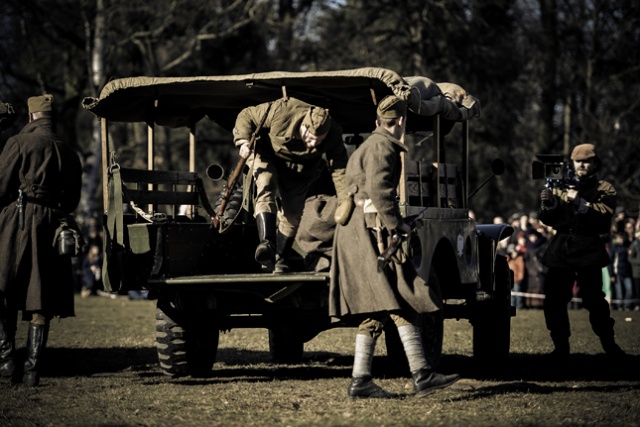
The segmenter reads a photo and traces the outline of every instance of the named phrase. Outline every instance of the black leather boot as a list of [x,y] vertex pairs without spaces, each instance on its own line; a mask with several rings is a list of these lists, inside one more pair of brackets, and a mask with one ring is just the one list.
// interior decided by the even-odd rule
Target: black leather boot
[[0,318],[0,377],[9,378],[13,376],[15,369],[15,365],[13,357],[14,349],[15,325],[6,318]]
[[555,362],[560,363],[565,363],[569,361],[570,353],[569,337],[556,337],[552,336],[552,340],[554,344],[554,349],[549,355]]
[[260,242],[257,247],[255,253],[255,258],[258,263],[262,265],[262,269],[266,271],[273,271],[275,263],[276,249],[276,214],[266,212],[260,213],[256,216],[256,223]]
[[371,376],[353,378],[348,389],[348,395],[350,399],[367,398],[389,398],[396,397],[392,394],[387,392],[378,385],[374,383]]
[[608,357],[614,359],[624,359],[627,355],[619,346],[615,341],[614,336],[608,336],[606,337],[600,337],[600,339],[603,349]]
[[288,273],[291,269],[291,265],[289,264],[290,258],[292,254],[293,249],[292,248],[295,238],[286,236],[279,231],[278,231],[276,235],[276,261],[274,269],[274,274],[281,274]]
[[41,363],[41,359],[42,353],[46,346],[46,342],[48,337],[49,324],[47,323],[43,325],[29,323],[26,353],[26,357],[24,365],[23,386],[28,387],[33,387],[39,385],[39,371]]
[[412,374],[414,385],[415,397],[424,397],[434,392],[434,391],[448,387],[458,381],[461,377],[457,374],[446,375],[437,373],[429,369],[422,369],[419,371]]

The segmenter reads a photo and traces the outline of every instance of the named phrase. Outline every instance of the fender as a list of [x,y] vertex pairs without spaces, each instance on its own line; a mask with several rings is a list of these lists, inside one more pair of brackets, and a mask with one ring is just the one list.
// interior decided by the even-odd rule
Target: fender
[[479,224],[475,226],[478,237],[487,237],[497,242],[502,240],[511,236],[515,231],[513,227],[507,224]]

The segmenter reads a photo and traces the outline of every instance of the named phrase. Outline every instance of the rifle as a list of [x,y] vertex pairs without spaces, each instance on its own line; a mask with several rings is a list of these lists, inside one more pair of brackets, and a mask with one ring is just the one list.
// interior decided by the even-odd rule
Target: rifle
[[[222,218],[228,201],[237,183],[238,179],[241,175],[244,167],[247,161],[247,158],[241,158],[228,180],[226,185],[223,190],[222,200],[218,208],[218,211],[212,219],[213,226],[217,229],[221,227],[220,218]],[[249,151],[252,151],[258,136],[265,122],[272,104],[271,102],[270,102],[256,129],[252,134],[248,144]]]
[[[397,251],[402,243],[409,235],[396,232],[392,235],[392,239],[390,245],[378,256],[377,269],[378,272],[382,272],[384,268],[389,262],[391,258]],[[425,207],[408,222],[407,223],[412,229],[417,222],[421,218],[428,208],[429,207]]]

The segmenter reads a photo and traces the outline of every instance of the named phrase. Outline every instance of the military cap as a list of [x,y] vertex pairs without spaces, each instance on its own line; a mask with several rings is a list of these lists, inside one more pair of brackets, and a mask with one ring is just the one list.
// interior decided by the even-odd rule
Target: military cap
[[380,118],[391,119],[402,117],[406,115],[407,109],[407,103],[399,97],[393,95],[389,95],[382,99],[378,105],[377,114]]
[[304,118],[302,123],[307,129],[311,134],[318,135],[322,135],[327,134],[329,130],[331,125],[331,118],[329,114],[329,110],[321,107],[311,106]]
[[52,110],[53,99],[53,95],[49,94],[44,95],[31,97],[28,100],[28,107],[29,113],[44,112],[51,112]]
[[590,158],[597,157],[595,146],[592,144],[580,144],[575,147],[571,155],[571,160],[576,161],[585,160]]

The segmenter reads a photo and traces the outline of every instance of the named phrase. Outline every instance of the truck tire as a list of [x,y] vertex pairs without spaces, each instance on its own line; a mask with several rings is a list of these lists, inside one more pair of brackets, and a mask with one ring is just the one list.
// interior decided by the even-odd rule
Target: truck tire
[[479,303],[471,322],[473,326],[473,350],[474,358],[483,364],[497,366],[507,360],[509,354],[510,344],[511,318],[511,275],[506,258],[501,256],[497,256],[494,269],[495,273],[496,288],[493,299],[488,302]]
[[305,340],[296,327],[287,325],[276,325],[269,328],[269,346],[272,363],[301,363],[303,356],[304,344]]
[[202,314],[194,314],[187,316],[186,312],[182,312],[174,307],[170,302],[159,299],[156,310],[156,346],[160,369],[168,376],[205,376],[210,373],[216,357],[219,338],[219,331],[215,324],[212,325],[211,319],[201,319]]

